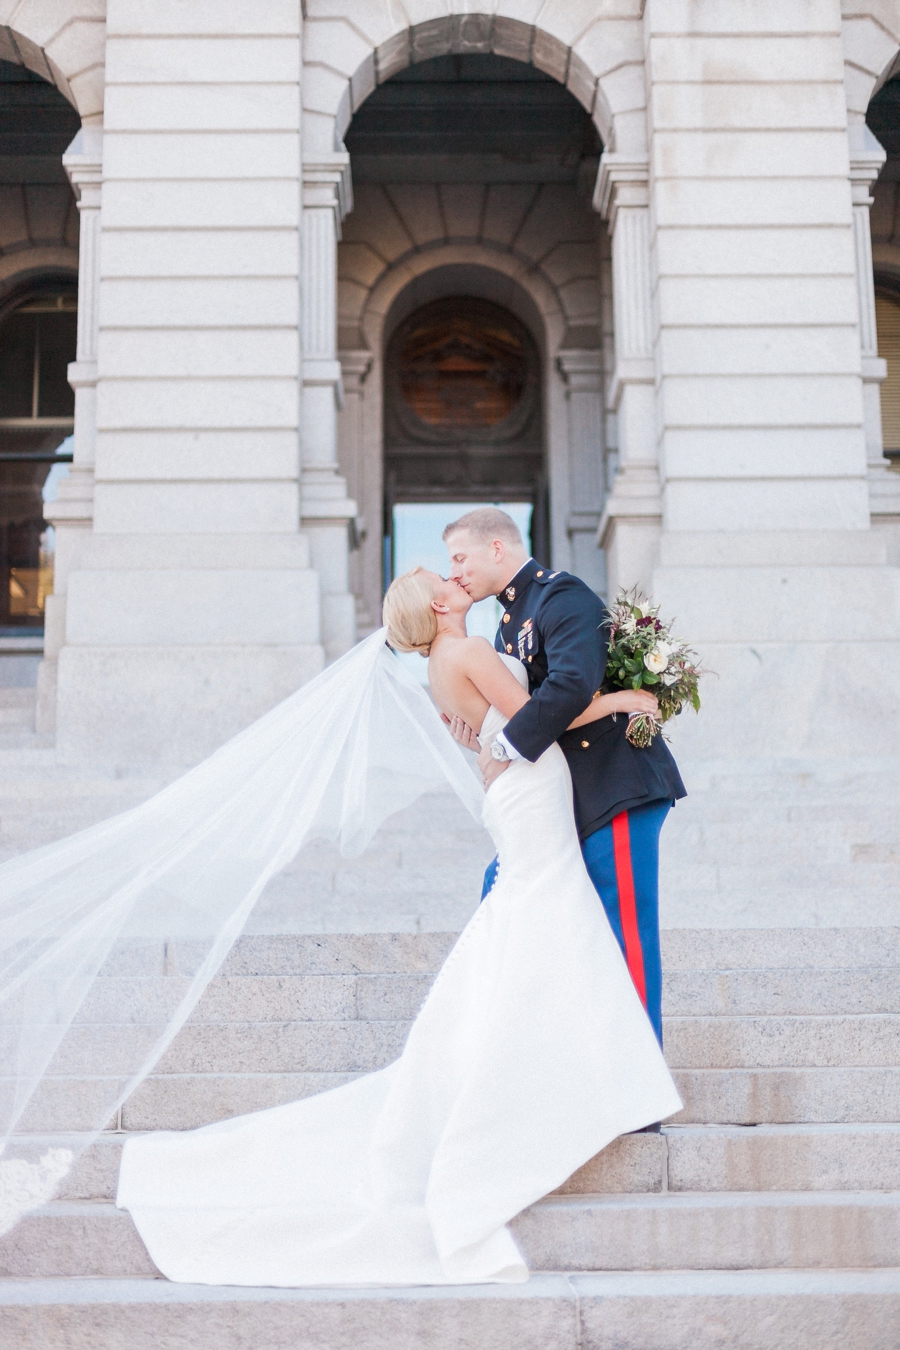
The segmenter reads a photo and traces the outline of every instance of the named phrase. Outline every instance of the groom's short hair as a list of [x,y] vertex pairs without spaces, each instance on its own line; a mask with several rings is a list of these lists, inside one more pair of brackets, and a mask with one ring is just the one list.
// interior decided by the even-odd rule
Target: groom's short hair
[[522,545],[521,534],[513,519],[505,512],[496,507],[482,507],[469,512],[445,527],[442,537],[445,542],[455,533],[465,531],[480,543],[488,543],[496,539],[500,539],[507,543]]

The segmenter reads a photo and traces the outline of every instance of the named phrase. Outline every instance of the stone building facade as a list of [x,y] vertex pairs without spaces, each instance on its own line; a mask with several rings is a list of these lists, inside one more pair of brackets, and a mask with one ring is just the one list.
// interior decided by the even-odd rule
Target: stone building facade
[[[685,751],[708,759],[878,755],[897,724],[893,690],[900,647],[900,476],[891,467],[894,372],[900,389],[900,99],[900,8],[891,0],[506,0],[480,7],[407,0],[152,0],[3,0],[0,6],[1,91],[41,88],[42,152],[14,142],[22,124],[7,114],[0,163],[0,324],[29,304],[65,310],[77,276],[77,346],[68,370],[75,408],[0,419],[50,458],[71,429],[73,465],[44,514],[56,529],[53,591],[32,618],[46,630],[38,681],[38,729],[54,733],[61,761],[186,763],[196,759],[337,656],[378,619],[391,500],[472,500],[531,493],[543,552],[605,592],[636,583],[651,589],[715,668],[704,717],[678,730]],[[472,371],[501,401],[464,433],[405,403],[409,380],[431,380],[429,361]],[[454,350],[427,346],[427,316],[455,327]],[[51,143],[74,112],[80,125],[61,157]]]

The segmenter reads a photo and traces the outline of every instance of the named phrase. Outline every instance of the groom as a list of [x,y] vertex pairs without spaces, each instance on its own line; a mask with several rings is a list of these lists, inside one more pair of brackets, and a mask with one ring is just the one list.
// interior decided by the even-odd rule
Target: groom
[[[548,569],[529,557],[513,519],[498,508],[472,510],[445,528],[443,536],[451,559],[450,575],[476,602],[495,594],[504,610],[494,647],[525,663],[532,698],[478,756],[486,788],[518,757],[534,762],[556,740],[567,758],[573,784],[576,821],[584,859],[658,1038],[662,1044],[660,948],[658,914],[658,839],[669,808],[686,793],[674,759],[660,735],[645,749],[636,748],[626,739],[627,717],[607,717],[570,732],[566,728],[604,687],[608,642],[605,607],[595,593],[573,575]],[[474,734],[456,719],[450,726],[457,741],[473,746]],[[495,883],[497,860],[486,871],[484,895]]]

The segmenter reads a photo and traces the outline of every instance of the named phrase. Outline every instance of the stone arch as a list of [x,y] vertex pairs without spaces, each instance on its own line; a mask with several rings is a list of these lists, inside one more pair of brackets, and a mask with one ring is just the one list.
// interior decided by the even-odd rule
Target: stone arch
[[310,161],[339,151],[350,120],[374,88],[410,64],[447,54],[492,54],[531,63],[563,84],[589,113],[606,148],[641,155],[647,154],[647,139],[641,6],[636,0],[623,7],[624,17],[598,17],[584,24],[562,0],[542,7],[540,23],[484,12],[416,18],[424,3],[408,4],[409,21],[401,25],[387,0],[362,6],[352,0],[312,0],[304,27],[304,154]]
[[570,467],[566,387],[558,366],[560,353],[579,342],[583,330],[573,329],[558,288],[534,261],[486,244],[449,242],[417,250],[386,267],[370,288],[357,328],[346,334],[360,346],[340,351],[345,377],[353,370],[363,371],[364,387],[357,376],[347,383],[348,406],[343,417],[352,437],[343,439],[342,467],[359,499],[368,532],[355,563],[358,593],[364,596],[370,618],[378,612],[381,562],[380,543],[372,534],[383,494],[382,444],[384,355],[391,333],[404,315],[403,298],[407,295],[411,309],[428,300],[456,294],[470,294],[496,302],[511,310],[531,332],[541,353],[543,432],[551,505],[550,536],[565,536]]
[[864,124],[868,107],[873,97],[885,82],[895,74],[900,63],[900,10],[896,6],[881,4],[876,0],[842,0],[842,19],[844,74],[848,122],[850,126]]
[[23,66],[55,86],[72,105],[86,124],[102,120],[103,109],[105,38],[105,4],[96,0],[63,0],[52,5],[15,5],[3,7],[14,11],[15,27],[0,26],[0,59]]

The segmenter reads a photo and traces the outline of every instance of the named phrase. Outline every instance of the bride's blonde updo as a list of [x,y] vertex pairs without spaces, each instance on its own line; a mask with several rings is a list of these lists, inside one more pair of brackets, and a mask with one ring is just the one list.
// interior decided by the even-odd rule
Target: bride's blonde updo
[[387,629],[387,642],[397,651],[406,653],[417,652],[425,658],[429,655],[430,647],[437,634],[437,617],[432,607],[434,592],[429,575],[420,565],[393,580],[383,601],[383,621]]

